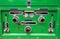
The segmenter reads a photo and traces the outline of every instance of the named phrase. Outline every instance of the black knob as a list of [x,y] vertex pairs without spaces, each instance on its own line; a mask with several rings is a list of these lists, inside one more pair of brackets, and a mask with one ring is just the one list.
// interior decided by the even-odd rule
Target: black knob
[[43,18],[39,20],[41,21],[40,22],[42,23],[46,20]]
[[14,17],[13,22],[17,22],[17,18],[16,20]]
[[30,27],[26,27],[26,33],[30,33],[31,32],[31,28]]

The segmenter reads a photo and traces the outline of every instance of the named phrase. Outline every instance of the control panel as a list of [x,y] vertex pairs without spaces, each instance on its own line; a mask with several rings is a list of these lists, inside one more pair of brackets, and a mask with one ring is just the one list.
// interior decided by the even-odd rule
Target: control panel
[[[40,0],[1,0],[0,3],[0,7],[1,5],[0,10],[0,24],[1,22],[0,26],[0,30],[1,34],[0,32],[0,38],[3,39],[58,39],[58,35],[57,34],[58,30],[58,26],[57,23],[58,25],[57,20],[57,14],[58,16],[57,9],[57,4],[56,0],[42,0],[44,1]],[[1,2],[4,1],[6,2]]]

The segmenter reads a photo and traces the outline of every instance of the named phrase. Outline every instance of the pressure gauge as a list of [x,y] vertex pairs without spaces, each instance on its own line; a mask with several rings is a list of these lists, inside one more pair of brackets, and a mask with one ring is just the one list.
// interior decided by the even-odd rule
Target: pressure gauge
[[30,13],[29,16],[29,17],[33,18],[31,17],[34,17],[34,13]]
[[24,13],[24,17],[28,17],[28,13]]

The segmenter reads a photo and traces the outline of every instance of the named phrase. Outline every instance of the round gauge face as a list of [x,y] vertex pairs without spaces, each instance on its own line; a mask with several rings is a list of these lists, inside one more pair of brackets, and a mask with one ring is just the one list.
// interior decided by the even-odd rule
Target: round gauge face
[[25,12],[24,17],[28,17],[28,14],[26,13]]
[[31,17],[34,17],[34,13],[30,13],[29,16],[29,17],[33,18]]

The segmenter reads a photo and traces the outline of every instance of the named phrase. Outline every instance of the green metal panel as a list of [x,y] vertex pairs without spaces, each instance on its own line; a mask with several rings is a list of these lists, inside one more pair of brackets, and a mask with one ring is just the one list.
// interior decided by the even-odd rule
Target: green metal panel
[[[0,0],[0,9],[1,11],[0,11],[0,32],[2,32],[0,33],[0,36],[2,39],[60,39],[58,38],[60,36],[58,31],[59,29],[58,28],[59,28],[58,26],[60,25],[56,25],[59,24],[59,11],[57,11],[58,5],[57,5],[58,3],[57,3],[57,0],[31,0],[31,7],[30,8],[27,8],[27,0]],[[40,9],[43,8],[43,9],[45,8],[48,9],[48,14],[42,15],[45,18],[45,22],[44,23],[40,23],[38,20],[41,15],[42,14],[38,15],[35,13],[35,11],[39,10]],[[19,20],[18,20],[19,23],[15,23],[13,22],[13,19],[15,15],[10,14],[10,9],[13,8],[13,9],[18,8],[19,11],[21,10],[21,11],[23,11],[21,12],[22,13],[22,15],[20,14],[19,15],[16,15],[18,17]],[[31,20],[37,22],[37,24],[34,25],[31,25],[29,24],[29,25],[21,25],[21,22],[26,20]],[[27,13],[28,11],[34,11],[34,17],[32,17],[32,18],[29,16],[26,18],[26,17],[24,17],[24,13],[26,13],[24,12],[25,11],[27,10]],[[55,21],[55,27],[53,29],[54,31],[53,33],[49,33],[48,29],[49,29],[51,20],[52,21],[52,23]],[[29,34],[25,32],[25,29],[28,26],[31,28],[31,32]],[[4,32],[6,26],[6,23],[8,22],[8,28],[9,28],[10,32],[8,33],[7,32]],[[51,25],[54,26],[54,24]],[[23,12],[23,13],[22,12]],[[30,12],[31,13],[31,12]],[[52,16],[53,15],[53,16]],[[40,18],[41,19],[41,18]],[[48,37],[48,38],[47,38]]]
[[60,39],[60,34],[59,36],[60,32],[60,16],[59,18],[60,14],[60,0],[58,0],[58,16],[57,14],[58,20],[58,27],[59,25],[58,30],[58,34],[57,32],[59,39]]
[[[26,5],[27,4],[27,0],[0,0],[0,5]],[[34,5],[56,5],[57,4],[57,0],[31,0],[31,4]]]

